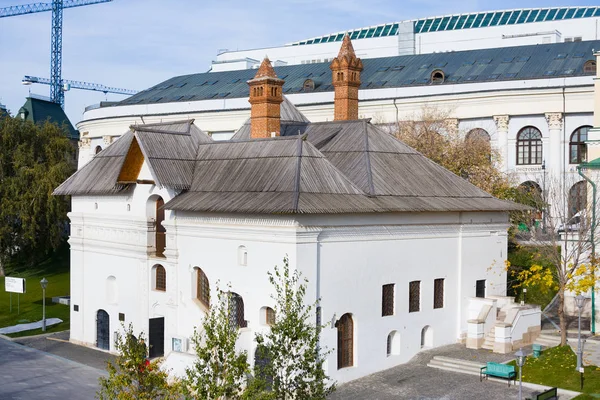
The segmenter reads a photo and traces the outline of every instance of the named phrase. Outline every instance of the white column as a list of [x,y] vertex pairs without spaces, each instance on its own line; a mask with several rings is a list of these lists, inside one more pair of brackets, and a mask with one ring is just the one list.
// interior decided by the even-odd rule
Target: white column
[[501,115],[499,116],[493,116],[494,121],[496,125],[498,136],[497,142],[498,150],[500,155],[500,159],[498,163],[499,169],[502,172],[508,172],[508,137],[509,115]]
[[546,169],[554,176],[554,180],[559,178],[563,169],[563,152],[564,150],[561,138],[563,134],[563,113],[546,113],[545,116],[548,124],[549,132],[549,149],[544,149],[544,158],[546,162]]

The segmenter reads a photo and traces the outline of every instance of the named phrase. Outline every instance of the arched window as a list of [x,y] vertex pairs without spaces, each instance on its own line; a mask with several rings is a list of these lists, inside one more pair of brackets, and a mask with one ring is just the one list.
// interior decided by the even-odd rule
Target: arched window
[[400,336],[398,332],[394,330],[394,331],[390,332],[387,338],[387,356],[395,355],[399,355],[400,353]]
[[478,143],[480,142],[489,144],[490,140],[491,140],[490,137],[489,133],[485,130],[481,128],[477,128],[470,130],[467,134],[464,140],[468,143]]
[[303,84],[303,91],[307,92],[312,91],[315,89],[315,84],[313,80],[311,79],[306,79]]
[[268,307],[267,307],[265,311],[266,313],[265,317],[266,319],[266,324],[270,326],[274,325],[275,323],[276,318],[275,317],[275,312],[272,308]]
[[269,347],[263,344],[259,344],[256,349],[254,355],[254,371],[255,377],[262,378],[267,384],[267,389],[269,390],[272,384],[273,380],[269,370],[271,365],[271,356],[269,351]]
[[430,326],[426,325],[422,330],[421,335],[421,348],[429,348],[433,347],[433,330]]
[[580,181],[572,186],[569,191],[568,204],[568,217],[569,219],[579,212],[583,210],[587,207],[587,183],[584,181]]
[[589,60],[584,63],[583,70],[585,74],[596,74],[597,69],[596,61],[592,60]]
[[248,255],[246,246],[245,248],[243,245],[238,247],[238,265],[242,266],[246,266],[247,264],[247,255]]
[[95,151],[94,155],[95,154],[97,154],[102,151],[102,147],[100,146],[96,146]]
[[162,223],[165,218],[165,212],[163,208],[164,204],[164,200],[160,197],[156,200],[156,256],[163,256],[166,244],[166,230]]
[[438,69],[439,70],[435,70],[431,73],[430,80],[432,84],[439,84],[443,83],[445,79],[445,75],[443,71]]
[[538,165],[542,163],[543,156],[542,149],[542,137],[541,133],[537,128],[530,126],[521,129],[517,136],[517,165]]
[[165,268],[161,265],[158,264],[153,267],[154,271],[154,290],[162,291],[166,291],[166,272]]
[[573,132],[570,138],[569,148],[570,150],[570,164],[577,164],[587,161],[587,148],[586,141],[588,137],[588,132],[591,126],[582,126]]
[[354,345],[353,340],[353,320],[351,314],[346,313],[342,316],[337,323],[338,349],[337,348],[338,364],[338,369],[353,366],[353,349]]
[[234,292],[230,292],[229,295],[230,319],[231,326],[239,328],[243,328],[247,327],[247,322],[244,316],[244,304],[242,296]]
[[196,297],[205,307],[210,308],[210,288],[209,281],[205,273],[199,268],[195,268],[196,272]]

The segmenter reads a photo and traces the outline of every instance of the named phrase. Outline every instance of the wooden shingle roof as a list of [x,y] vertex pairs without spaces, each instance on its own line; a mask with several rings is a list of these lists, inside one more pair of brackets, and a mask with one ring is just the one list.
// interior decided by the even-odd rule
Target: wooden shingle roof
[[326,122],[309,124],[302,121],[289,121],[296,129],[282,130],[284,136],[266,139],[249,139],[214,142],[189,121],[175,123],[134,126],[131,131],[101,153],[56,189],[55,194],[83,195],[87,194],[110,195],[126,189],[128,185],[119,185],[118,178],[129,148],[135,140],[159,185],[182,191],[165,205],[166,209],[202,212],[253,213],[359,213],[447,211],[506,211],[523,209],[520,205],[497,199],[428,159],[391,135],[375,127],[367,120]]

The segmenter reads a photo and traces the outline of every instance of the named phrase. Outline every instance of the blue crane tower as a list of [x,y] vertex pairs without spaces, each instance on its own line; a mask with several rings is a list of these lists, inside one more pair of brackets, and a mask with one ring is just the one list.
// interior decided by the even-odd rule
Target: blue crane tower
[[36,3],[0,8],[0,18],[41,12],[52,11],[51,51],[50,86],[50,98],[52,102],[59,103],[64,109],[64,96],[62,74],[62,35],[63,9],[84,6],[113,1],[111,0],[52,0],[52,3]]

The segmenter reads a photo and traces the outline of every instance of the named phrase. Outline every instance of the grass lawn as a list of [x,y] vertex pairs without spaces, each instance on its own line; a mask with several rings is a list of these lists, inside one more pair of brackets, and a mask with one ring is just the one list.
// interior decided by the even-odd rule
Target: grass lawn
[[[69,329],[70,313],[69,306],[53,303],[51,297],[69,295],[70,291],[69,266],[69,254],[68,249],[62,249],[49,259],[35,265],[15,264],[8,265],[6,269],[6,275],[12,277],[26,278],[26,294],[20,294],[20,313],[17,315],[17,294],[12,292],[12,314],[9,309],[10,293],[5,292],[4,287],[5,278],[0,276],[0,328],[18,324],[38,321],[42,319],[42,291],[39,281],[45,277],[48,281],[46,292],[46,318],[60,318],[64,322],[47,328],[47,332],[61,331]],[[42,333],[41,328],[8,335],[14,337],[34,335]]]
[[[586,394],[577,397],[578,400],[600,398],[600,368],[596,366],[589,366],[585,367],[583,391],[580,388],[580,373],[575,370],[576,366],[576,356],[569,346],[560,346],[544,350],[538,360],[531,356],[527,357],[525,365],[523,367],[523,381],[585,393]],[[516,365],[515,361],[511,361],[510,365]]]

